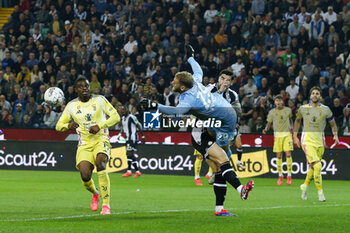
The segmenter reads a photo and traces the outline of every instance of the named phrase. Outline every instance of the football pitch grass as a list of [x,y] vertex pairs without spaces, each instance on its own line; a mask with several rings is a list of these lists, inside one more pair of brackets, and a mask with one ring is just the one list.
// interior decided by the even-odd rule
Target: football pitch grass
[[[324,181],[324,190],[327,201],[323,203],[318,202],[316,190],[313,183],[309,189],[307,201],[301,201],[299,186],[303,181],[295,179],[290,187],[284,183],[281,187],[276,185],[277,179],[255,178],[255,189],[251,192],[248,201],[242,201],[236,191],[229,187],[226,198],[225,208],[239,217],[214,217],[215,199],[212,186],[206,185],[206,178],[201,178],[205,186],[199,187],[194,184],[193,177],[187,176],[143,175],[137,179],[131,178],[122,178],[120,173],[111,173],[111,206],[112,216],[102,216],[90,210],[91,195],[82,186],[78,172],[11,171],[7,170],[0,170],[0,182],[1,186],[0,197],[0,232],[173,232],[301,232],[349,232],[350,208],[350,181]],[[94,181],[98,184],[97,176],[94,174]],[[242,179],[243,184],[249,179]]]

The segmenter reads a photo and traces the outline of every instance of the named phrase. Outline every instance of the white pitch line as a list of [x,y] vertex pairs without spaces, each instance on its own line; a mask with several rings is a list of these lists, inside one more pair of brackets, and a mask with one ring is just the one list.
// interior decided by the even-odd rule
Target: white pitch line
[[[265,207],[247,208],[228,208],[228,210],[264,210],[273,209],[292,208],[307,208],[318,207],[316,208],[325,207],[335,207],[346,206],[350,206],[350,204],[330,204],[326,205],[318,204],[320,205],[306,206],[269,206]],[[12,222],[31,221],[38,221],[53,220],[70,219],[79,218],[90,217],[103,216],[99,214],[91,214],[89,215],[83,215],[67,216],[47,217],[39,218],[17,219],[6,219],[0,220],[0,222]],[[183,209],[181,210],[165,210],[143,211],[139,212],[135,211],[123,212],[119,212],[111,213],[111,215],[125,215],[129,214],[156,213],[163,213],[180,212],[201,211],[210,211],[209,209],[205,210],[197,210]]]

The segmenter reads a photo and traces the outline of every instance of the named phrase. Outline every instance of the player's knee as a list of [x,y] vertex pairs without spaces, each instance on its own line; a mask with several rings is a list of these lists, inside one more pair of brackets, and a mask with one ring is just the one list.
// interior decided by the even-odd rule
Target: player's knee
[[81,173],[81,178],[83,182],[87,182],[91,180],[91,174],[87,173],[83,172],[85,173]]

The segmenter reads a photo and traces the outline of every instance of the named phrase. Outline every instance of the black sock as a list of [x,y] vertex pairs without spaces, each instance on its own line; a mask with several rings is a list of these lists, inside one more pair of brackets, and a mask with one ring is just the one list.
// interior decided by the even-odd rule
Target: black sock
[[225,199],[227,188],[226,182],[224,178],[223,179],[222,174],[221,172],[219,173],[215,173],[214,189],[214,191],[216,198],[216,206],[223,206]]
[[128,167],[128,171],[131,171],[132,169],[132,161],[133,161],[131,156],[128,155],[127,157]]
[[236,190],[241,184],[241,183],[236,174],[233,170],[231,164],[230,166],[230,162],[229,161],[220,165],[220,170],[221,168],[222,175],[227,182],[230,183]]
[[236,150],[237,152],[238,160],[241,161],[242,157],[242,155],[243,149],[241,148],[237,148]]
[[136,172],[139,171],[138,166],[138,162],[136,157],[135,156],[134,154],[132,157],[132,164]]

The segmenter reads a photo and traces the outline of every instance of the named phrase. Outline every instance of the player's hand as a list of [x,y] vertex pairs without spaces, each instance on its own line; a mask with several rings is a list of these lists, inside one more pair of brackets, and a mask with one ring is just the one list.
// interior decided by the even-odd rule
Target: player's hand
[[337,135],[334,135],[333,139],[334,139],[336,145],[339,144],[339,139]]
[[299,149],[300,147],[300,142],[297,136],[294,136],[293,138],[294,144],[296,144]]
[[73,121],[74,122],[69,123],[68,128],[71,130],[76,130],[79,126],[79,124]]
[[186,44],[185,47],[186,59],[189,59],[190,57],[194,57],[194,52],[195,52],[193,48],[190,44]]
[[145,136],[142,136],[141,138],[143,144],[144,142],[145,144],[146,140]]
[[98,125],[94,125],[90,127],[89,132],[89,133],[94,134],[96,134],[100,129]]
[[140,103],[141,106],[143,106],[143,108],[147,110],[148,109],[156,109],[158,106],[158,104],[154,102],[149,99],[145,98],[143,98]]
[[267,132],[267,130],[265,129],[261,132],[264,134],[268,133]]

